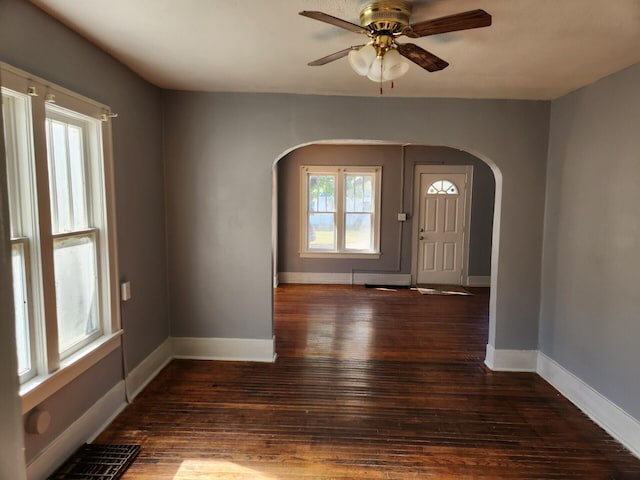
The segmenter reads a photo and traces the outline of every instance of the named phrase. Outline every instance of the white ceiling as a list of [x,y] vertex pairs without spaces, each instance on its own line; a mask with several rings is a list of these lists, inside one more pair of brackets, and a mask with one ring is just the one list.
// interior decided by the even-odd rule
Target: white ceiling
[[[297,15],[300,10],[319,10],[359,25],[359,11],[366,2],[354,0],[31,0],[37,5],[118,59],[151,83],[166,89],[231,92],[276,92],[308,94],[379,96],[379,85],[352,72],[346,57],[321,67],[308,67],[308,62],[353,45],[362,44],[366,37]],[[442,71],[430,74],[413,63],[407,75],[396,81],[394,90],[385,87],[385,95],[404,97],[435,97],[553,99],[630,65],[640,61],[640,0],[414,0],[412,23],[481,7],[493,16],[493,26],[417,39],[400,38],[417,44],[449,62],[450,66]]]

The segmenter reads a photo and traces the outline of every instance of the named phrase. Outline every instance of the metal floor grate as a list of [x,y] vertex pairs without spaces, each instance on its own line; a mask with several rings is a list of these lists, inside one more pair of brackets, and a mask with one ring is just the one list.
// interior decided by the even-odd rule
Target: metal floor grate
[[48,480],[117,480],[130,465],[139,453],[140,445],[107,445],[85,444],[72,455]]

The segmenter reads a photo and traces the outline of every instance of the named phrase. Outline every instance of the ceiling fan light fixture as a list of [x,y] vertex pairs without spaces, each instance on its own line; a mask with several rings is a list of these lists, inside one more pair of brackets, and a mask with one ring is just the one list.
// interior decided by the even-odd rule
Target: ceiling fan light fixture
[[367,74],[367,78],[375,82],[381,82],[383,79],[383,73],[384,65],[383,58],[376,57],[372,63]]
[[371,44],[367,44],[359,49],[350,51],[348,57],[349,62],[354,71],[359,75],[363,76],[367,75],[373,62],[375,61],[377,53],[375,47]]
[[382,60],[382,81],[389,81],[394,80],[406,74],[409,68],[409,63],[396,49],[392,49],[385,54]]
[[391,81],[396,79],[406,74],[409,68],[409,62],[404,59],[396,49],[391,49],[381,56],[377,56],[371,64],[367,73],[367,78],[374,82]]

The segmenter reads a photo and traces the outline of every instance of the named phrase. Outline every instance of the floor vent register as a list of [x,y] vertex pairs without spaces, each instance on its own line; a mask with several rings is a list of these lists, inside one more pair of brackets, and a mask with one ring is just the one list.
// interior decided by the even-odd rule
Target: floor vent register
[[84,444],[52,475],[47,480],[77,480],[81,479],[102,480],[118,480],[134,460],[140,451],[140,445],[112,445]]

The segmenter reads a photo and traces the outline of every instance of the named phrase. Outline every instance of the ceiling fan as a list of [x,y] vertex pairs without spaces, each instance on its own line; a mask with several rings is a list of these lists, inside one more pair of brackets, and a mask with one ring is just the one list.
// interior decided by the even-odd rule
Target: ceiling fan
[[478,9],[411,24],[411,3],[399,0],[381,0],[367,4],[360,13],[360,26],[319,11],[301,11],[300,15],[333,25],[355,33],[367,35],[370,39],[369,43],[349,47],[311,62],[308,66],[321,66],[347,56],[352,67],[359,75],[366,76],[373,81],[378,82],[394,80],[407,72],[409,65],[405,58],[430,72],[438,71],[447,67],[449,63],[433,54],[412,43],[399,43],[396,39],[403,35],[412,38],[418,38],[443,33],[490,26],[493,18],[485,10]]

